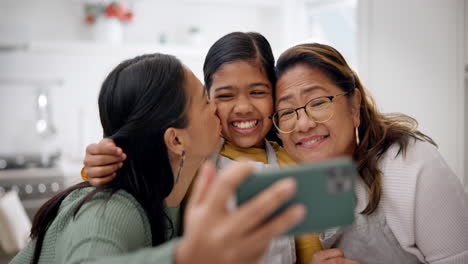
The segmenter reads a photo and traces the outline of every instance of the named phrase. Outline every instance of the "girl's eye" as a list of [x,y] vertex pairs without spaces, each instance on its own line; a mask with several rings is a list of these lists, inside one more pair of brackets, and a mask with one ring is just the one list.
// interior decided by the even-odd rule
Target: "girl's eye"
[[231,98],[234,96],[231,94],[220,94],[215,96],[217,97],[215,98],[226,99]]
[[259,95],[266,94],[266,92],[264,91],[252,91],[251,94],[255,95]]

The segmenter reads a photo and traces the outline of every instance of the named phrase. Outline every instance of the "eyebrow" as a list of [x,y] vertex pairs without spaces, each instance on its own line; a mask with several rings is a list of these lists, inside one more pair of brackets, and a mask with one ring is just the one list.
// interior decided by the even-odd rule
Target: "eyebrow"
[[[248,85],[249,90],[250,89],[260,86],[266,87],[271,89],[271,88],[267,83],[261,82],[256,82]],[[214,90],[216,92],[224,90],[233,90],[234,88],[233,86],[229,85],[225,86],[223,86],[219,87]]]
[[253,83],[249,84],[249,88],[254,88],[258,86],[263,86],[269,88],[271,88],[270,85],[266,84],[268,83],[260,82],[255,82],[257,83]]
[[214,91],[216,92],[224,90],[230,90],[235,89],[231,86],[223,86],[216,88]]
[[[301,90],[300,92],[300,96],[302,96],[305,94],[312,92],[316,90],[320,90],[325,91],[327,90],[323,87],[319,85],[312,85],[314,86],[307,87]],[[293,97],[290,93],[289,95],[284,96],[279,98],[277,101],[277,106],[281,102],[289,100]]]

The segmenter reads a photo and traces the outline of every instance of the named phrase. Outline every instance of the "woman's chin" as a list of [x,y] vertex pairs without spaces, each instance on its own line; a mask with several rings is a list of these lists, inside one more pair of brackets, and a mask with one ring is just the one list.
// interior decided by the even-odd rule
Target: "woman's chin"
[[229,142],[238,147],[243,148],[262,147],[264,144],[264,139],[260,137],[246,137],[242,138],[237,138],[234,140],[230,140],[228,139]]
[[328,155],[324,155],[324,153],[323,153],[312,151],[308,150],[310,151],[304,151],[301,153],[297,153],[300,154],[296,156],[297,160],[301,163],[311,163],[320,162],[328,160],[332,158]]

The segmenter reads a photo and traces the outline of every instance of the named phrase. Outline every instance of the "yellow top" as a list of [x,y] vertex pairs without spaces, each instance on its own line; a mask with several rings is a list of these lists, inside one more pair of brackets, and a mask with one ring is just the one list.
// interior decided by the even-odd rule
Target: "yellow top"
[[[234,145],[227,140],[221,149],[220,154],[221,155],[230,159],[235,160],[239,158],[247,158],[255,161],[263,163],[268,164],[268,160],[266,150],[263,148],[258,148],[254,147],[250,148],[242,148]],[[279,165],[283,166],[287,166],[296,163],[287,153],[283,148],[279,146],[276,142],[270,141],[270,143],[274,150],[278,161]]]
[[[309,263],[314,253],[322,249],[319,238],[317,234],[306,234],[295,238],[297,263],[302,264]],[[250,159],[267,164],[268,160],[266,150],[262,148],[240,148],[227,141],[226,141],[221,150],[219,155],[235,160],[241,157]],[[288,165],[295,164],[295,161],[288,155],[286,151],[275,142],[269,141],[275,151],[279,165],[283,167]]]

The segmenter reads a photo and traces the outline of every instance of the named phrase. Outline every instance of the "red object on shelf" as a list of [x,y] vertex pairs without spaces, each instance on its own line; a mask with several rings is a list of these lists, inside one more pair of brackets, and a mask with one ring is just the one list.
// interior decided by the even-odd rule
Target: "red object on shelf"
[[86,23],[88,24],[92,24],[96,21],[95,20],[94,16],[88,15],[87,15],[85,19]]
[[123,20],[126,21],[131,21],[133,18],[133,13],[131,12],[126,12],[124,15]]
[[106,17],[112,17],[117,16],[117,10],[118,8],[114,5],[116,4],[111,4],[106,7],[105,12]]
[[107,18],[116,18],[121,21],[128,22],[132,20],[134,16],[133,12],[124,4],[117,2],[113,2],[109,4],[85,4],[85,19],[86,23],[91,24],[95,22],[98,17],[103,16]]

